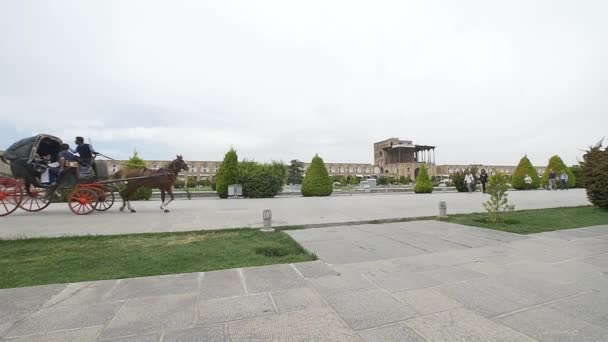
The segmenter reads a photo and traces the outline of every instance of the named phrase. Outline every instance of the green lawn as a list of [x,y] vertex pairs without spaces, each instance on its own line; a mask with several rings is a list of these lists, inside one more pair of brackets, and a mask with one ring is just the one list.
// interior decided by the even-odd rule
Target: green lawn
[[547,209],[515,211],[506,215],[508,216],[505,224],[494,225],[486,222],[487,214],[485,213],[450,215],[446,221],[466,225],[475,226],[521,234],[530,234],[556,230],[576,228],[597,225],[608,225],[608,210],[601,209],[589,206],[583,206],[581,207],[555,208]]
[[172,233],[138,234],[107,236],[92,236],[13,240],[0,240],[0,288],[29,286],[47,284],[145,276],[206,271],[231,268],[307,261],[316,259],[284,232],[264,233],[254,229],[235,229],[231,230]]

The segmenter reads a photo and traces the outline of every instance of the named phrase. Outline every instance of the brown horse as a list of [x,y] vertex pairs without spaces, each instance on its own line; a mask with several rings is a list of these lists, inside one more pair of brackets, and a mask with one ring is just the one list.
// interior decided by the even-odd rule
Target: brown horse
[[[126,181],[126,189],[120,191],[120,195],[123,201],[120,211],[124,211],[126,205],[130,211],[135,214],[136,210],[130,204],[129,197],[141,187],[150,188],[158,188],[161,192],[161,199],[162,203],[159,209],[169,212],[168,206],[174,199],[172,188],[176,181],[179,172],[183,170],[188,171],[188,166],[181,155],[177,155],[177,158],[170,163],[167,167],[154,170],[146,168],[140,169],[127,168],[119,171],[114,174],[113,178],[130,178],[145,177],[147,178],[135,179]],[[165,203],[165,193],[169,193],[170,199]]]

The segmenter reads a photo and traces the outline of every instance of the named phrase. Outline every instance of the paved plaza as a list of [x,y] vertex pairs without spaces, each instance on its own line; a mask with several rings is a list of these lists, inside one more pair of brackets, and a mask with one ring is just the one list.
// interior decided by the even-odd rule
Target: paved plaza
[[288,265],[278,265],[197,273],[0,290],[0,340],[21,341],[315,341],[428,341],[507,342],[524,341],[608,341],[608,226],[599,226],[525,236],[434,221],[409,222],[296,230],[287,232],[322,260]]
[[[0,238],[101,234],[115,234],[176,231],[244,227],[260,227],[262,223],[262,210],[271,209],[273,213],[273,221],[275,225],[298,225],[339,223],[437,215],[439,201],[446,200],[449,213],[466,213],[483,211],[482,204],[489,196],[479,193],[390,194],[369,194],[346,196],[335,196],[318,198],[290,197],[267,199],[243,199],[221,200],[217,199],[177,200],[171,204],[172,213],[165,214],[159,209],[160,201],[148,201],[132,202],[138,213],[120,212],[117,204],[107,212],[96,212],[85,217],[72,214],[65,203],[53,204],[42,212],[30,213],[19,210],[8,216],[0,218]],[[517,191],[509,192],[510,200],[519,209],[531,209],[585,205],[589,205],[584,189],[573,189],[566,191]]]

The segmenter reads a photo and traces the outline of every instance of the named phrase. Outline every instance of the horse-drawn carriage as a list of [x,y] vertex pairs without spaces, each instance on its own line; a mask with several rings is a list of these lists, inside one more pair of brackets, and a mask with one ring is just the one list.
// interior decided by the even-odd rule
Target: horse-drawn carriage
[[95,210],[102,211],[107,210],[113,205],[115,200],[114,189],[108,181],[102,181],[93,170],[93,161],[71,163],[67,163],[54,184],[44,184],[41,180],[45,174],[49,173],[52,166],[59,162],[58,156],[62,142],[59,138],[49,135],[42,134],[20,140],[9,147],[0,158],[6,163],[10,163],[12,177],[0,176],[0,216],[5,216],[20,208],[26,211],[33,212],[41,211],[50,205],[59,193],[63,194],[72,212],[81,215],[88,214]]
[[[180,155],[166,167],[157,170],[143,169],[128,170],[115,174],[119,179],[108,179],[105,167],[95,167],[95,160],[81,160],[73,163],[63,163],[54,183],[47,184],[41,180],[60,162],[59,154],[63,141],[52,135],[41,134],[28,138],[22,139],[9,147],[0,158],[4,162],[10,165],[12,177],[0,175],[0,216],[7,216],[19,208],[31,212],[41,211],[47,207],[61,194],[72,212],[79,215],[85,215],[95,211],[105,211],[111,208],[115,201],[115,193],[119,190],[124,190],[121,194],[123,201],[121,212],[127,204],[130,211],[135,212],[128,199],[139,187],[158,188],[161,192],[161,210],[168,212],[167,205],[174,199],[172,188],[180,171],[189,169],[187,165]],[[165,192],[169,193],[170,199],[165,203]]]

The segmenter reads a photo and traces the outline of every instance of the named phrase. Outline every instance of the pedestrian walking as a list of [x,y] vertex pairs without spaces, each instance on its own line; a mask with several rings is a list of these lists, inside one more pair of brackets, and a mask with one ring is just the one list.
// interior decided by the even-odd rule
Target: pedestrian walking
[[485,193],[486,191],[486,184],[488,180],[488,174],[487,174],[485,169],[482,169],[479,178],[480,181],[482,186],[482,192]]
[[549,186],[548,190],[557,190],[557,177],[555,171],[552,169],[550,169],[549,179],[549,183],[548,186]]
[[527,173],[524,179],[526,190],[530,190],[532,187],[532,179]]
[[561,190],[568,190],[568,174],[564,171],[566,170],[562,170],[560,177],[561,183]]
[[474,179],[473,175],[469,172],[468,172],[465,177],[465,179],[464,179],[468,189],[468,192],[473,192],[473,187]]

